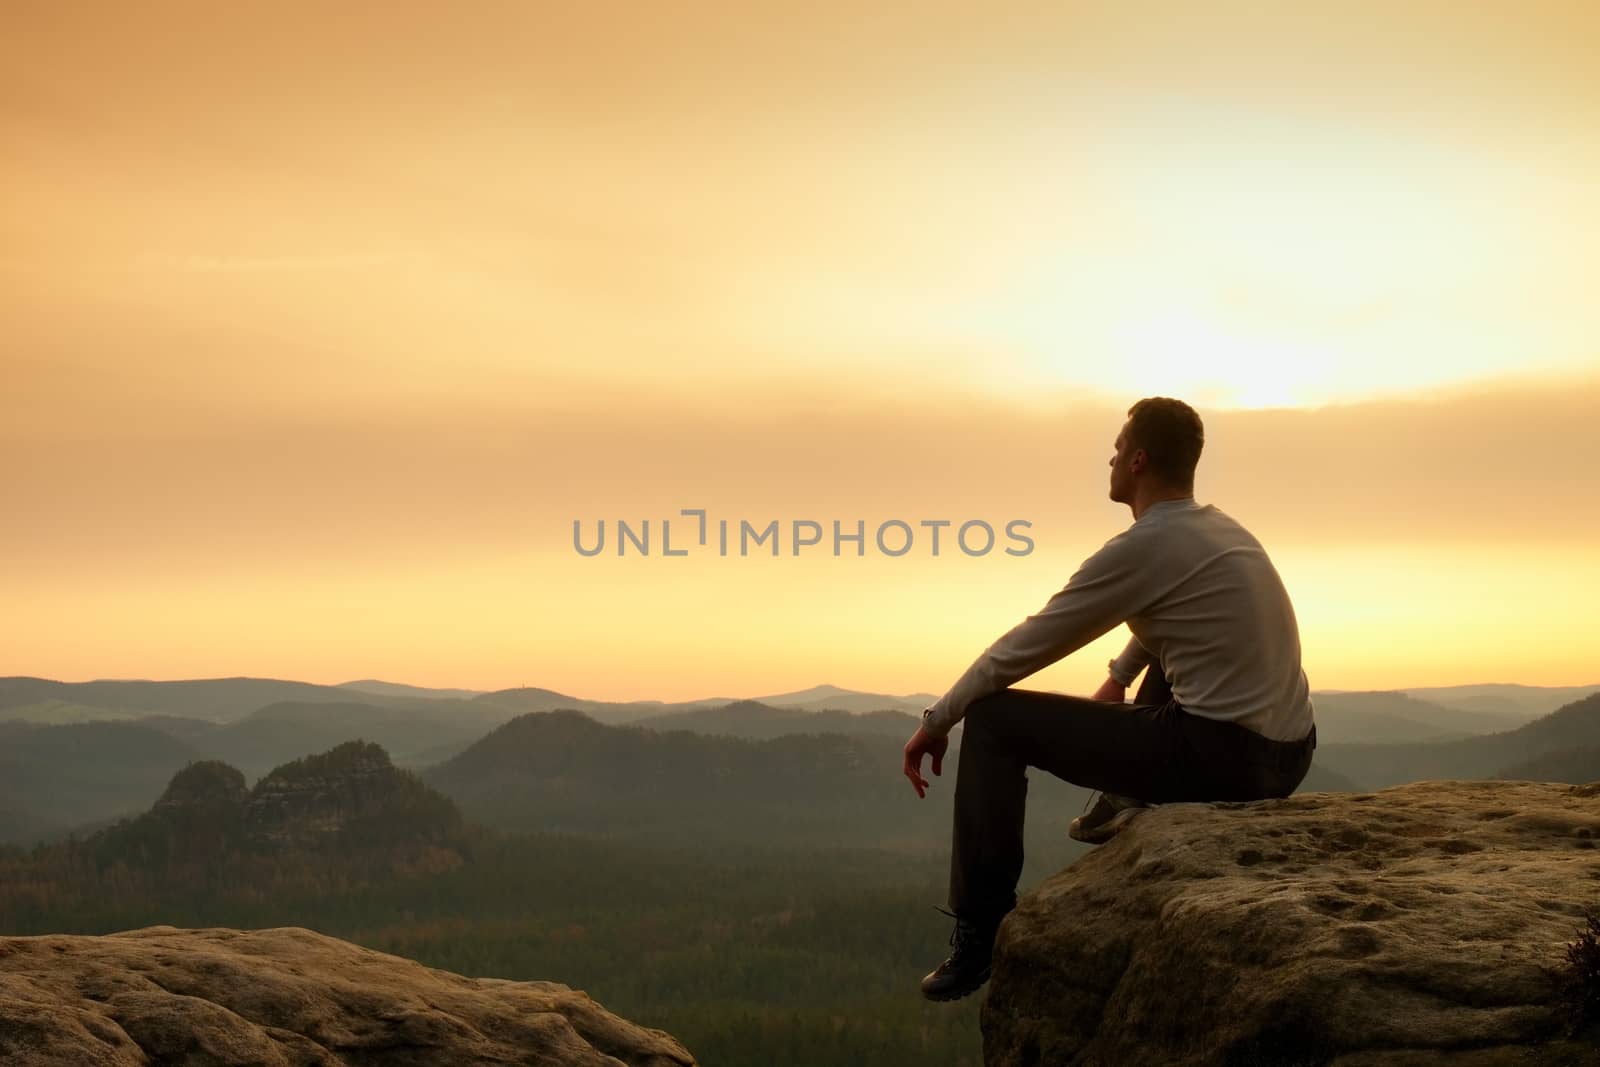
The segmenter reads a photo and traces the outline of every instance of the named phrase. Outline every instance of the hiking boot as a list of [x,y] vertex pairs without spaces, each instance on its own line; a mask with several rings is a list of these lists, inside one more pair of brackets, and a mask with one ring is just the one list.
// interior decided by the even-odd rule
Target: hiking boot
[[1151,806],[1145,802],[1134,798],[1105,793],[1101,793],[1093,808],[1073,820],[1069,827],[1068,836],[1075,840],[1096,844],[1110,840],[1139,812]]
[[952,955],[921,980],[921,991],[928,1000],[949,1001],[965,997],[980,988],[990,977],[993,945],[999,924],[999,919],[986,923],[969,921],[943,908],[937,909],[957,920],[949,942],[953,947]]

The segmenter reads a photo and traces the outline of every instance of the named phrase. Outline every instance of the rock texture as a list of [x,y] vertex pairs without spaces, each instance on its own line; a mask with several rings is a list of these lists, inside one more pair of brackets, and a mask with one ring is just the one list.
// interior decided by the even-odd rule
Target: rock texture
[[549,982],[464,977],[297,927],[260,930],[192,929],[157,926],[100,936],[56,935],[0,938],[0,1062],[8,1066],[184,1065],[188,1067],[300,1067],[509,1064],[635,1065],[669,1067],[694,1064],[688,1052],[665,1032],[635,1025],[608,1012],[583,993]]
[[1121,834],[1026,894],[998,934],[993,977],[980,1010],[986,1065],[1315,1065],[1373,1067],[1600,1064],[1594,1042],[1563,1038],[1554,1007],[1554,975],[1585,924],[1584,907],[1600,905],[1600,787],[1500,781],[1424,781],[1370,793],[1314,793],[1258,802],[1165,804],[1137,815]]

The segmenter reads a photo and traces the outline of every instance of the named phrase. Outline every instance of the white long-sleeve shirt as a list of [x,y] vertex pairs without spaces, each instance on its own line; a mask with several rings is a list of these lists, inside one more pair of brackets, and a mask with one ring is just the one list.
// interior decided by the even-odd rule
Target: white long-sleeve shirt
[[1276,741],[1297,741],[1309,734],[1313,720],[1309,685],[1303,669],[1296,616],[1280,577],[1257,539],[1224,512],[1189,498],[1152,503],[1135,522],[1096,551],[1044,605],[994,642],[924,714],[925,729],[938,737],[948,733],[975,700],[1005,688],[1073,652],[1125,622],[1134,637],[1111,665],[1111,676],[1127,686],[1148,663],[1159,661],[1179,704],[1191,714],[1235,722]]

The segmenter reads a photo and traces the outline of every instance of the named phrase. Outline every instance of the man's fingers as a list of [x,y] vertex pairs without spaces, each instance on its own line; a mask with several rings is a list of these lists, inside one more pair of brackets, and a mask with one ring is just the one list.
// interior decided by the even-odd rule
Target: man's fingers
[[903,772],[921,797],[926,786],[926,782],[922,777],[920,772],[921,756],[919,752],[914,759],[911,751],[907,750],[904,755]]
[[933,752],[931,766],[932,773],[936,776],[942,775],[942,764],[943,752]]

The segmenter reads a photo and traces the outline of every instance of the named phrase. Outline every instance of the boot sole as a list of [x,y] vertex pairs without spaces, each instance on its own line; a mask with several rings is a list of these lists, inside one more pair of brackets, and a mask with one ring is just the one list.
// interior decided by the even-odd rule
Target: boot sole
[[992,967],[985,969],[982,973],[981,979],[975,984],[965,990],[936,993],[923,992],[924,997],[929,1000],[937,1002],[947,1002],[962,999],[978,991],[990,979],[992,972]]
[[1148,809],[1143,806],[1122,809],[1104,823],[1088,829],[1082,828],[1080,820],[1075,819],[1069,827],[1068,835],[1071,839],[1086,843],[1097,844],[1104,843],[1119,833],[1134,816]]

